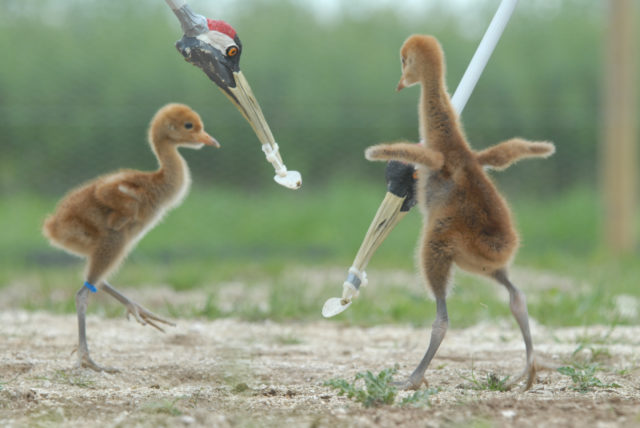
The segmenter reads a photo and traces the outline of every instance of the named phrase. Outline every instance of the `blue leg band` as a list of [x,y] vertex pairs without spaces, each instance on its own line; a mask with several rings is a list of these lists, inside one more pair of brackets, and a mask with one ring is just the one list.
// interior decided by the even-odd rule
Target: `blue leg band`
[[89,289],[92,293],[96,293],[97,292],[97,288],[89,282],[85,281],[84,284],[85,287]]

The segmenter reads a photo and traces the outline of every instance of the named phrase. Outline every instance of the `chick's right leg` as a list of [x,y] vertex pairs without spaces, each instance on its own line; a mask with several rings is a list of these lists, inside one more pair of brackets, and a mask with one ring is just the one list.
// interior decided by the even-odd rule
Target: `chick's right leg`
[[148,324],[164,333],[164,330],[155,322],[167,324],[171,326],[175,326],[175,324],[146,309],[145,307],[128,298],[113,287],[108,282],[104,281],[100,284],[100,288],[109,294],[125,306],[127,313],[127,319],[131,313],[140,324],[144,325]]

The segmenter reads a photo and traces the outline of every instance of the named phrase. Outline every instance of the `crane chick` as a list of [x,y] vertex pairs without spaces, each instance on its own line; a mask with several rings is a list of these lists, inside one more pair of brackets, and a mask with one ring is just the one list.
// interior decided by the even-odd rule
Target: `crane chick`
[[474,152],[469,146],[445,86],[444,54],[437,40],[430,36],[414,35],[405,41],[401,49],[402,76],[397,90],[419,83],[422,87],[419,108],[420,135],[425,144],[399,143],[370,146],[364,154],[368,160],[392,160],[415,164],[418,172],[417,196],[424,218],[419,258],[423,274],[435,298],[437,313],[432,329],[430,342],[425,355],[404,386],[416,390],[424,381],[424,374],[444,337],[448,326],[446,299],[453,264],[465,270],[490,277],[506,287],[510,296],[510,309],[519,325],[526,346],[526,366],[522,374],[510,382],[510,386],[526,376],[525,390],[532,385],[536,372],[525,295],[509,281],[507,269],[519,245],[517,233],[512,223],[509,207],[485,172],[483,167],[503,169],[521,159],[529,157],[549,157],[555,150],[554,144],[546,142],[531,142],[516,138],[501,143],[480,152]]
[[187,194],[191,182],[188,166],[178,151],[179,147],[199,149],[204,145],[219,147],[218,142],[205,131],[199,115],[184,104],[168,104],[160,109],[152,119],[148,134],[149,143],[159,163],[157,171],[145,172],[133,170],[122,170],[99,177],[70,191],[59,203],[54,214],[48,216],[44,223],[43,232],[52,245],[87,259],[84,284],[75,295],[79,334],[78,365],[98,371],[116,371],[115,369],[99,366],[90,357],[86,338],[85,315],[90,291],[103,290],[123,304],[129,314],[133,315],[140,324],[148,324],[163,331],[157,323],[172,324],[121,294],[106,281],[109,274],[115,270],[140,239],[171,209],[179,205]]

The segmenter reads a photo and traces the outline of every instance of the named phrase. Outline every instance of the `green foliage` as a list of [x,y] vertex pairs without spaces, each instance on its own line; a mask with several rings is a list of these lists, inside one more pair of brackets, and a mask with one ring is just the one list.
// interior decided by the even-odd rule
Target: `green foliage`
[[396,367],[384,369],[377,375],[369,371],[357,373],[353,381],[350,383],[344,379],[337,378],[325,382],[324,385],[332,388],[338,390],[338,395],[345,395],[349,398],[360,403],[365,407],[378,407],[384,405],[391,405],[396,404],[402,407],[406,406],[413,407],[421,407],[430,405],[429,398],[439,391],[433,388],[415,391],[409,395],[404,397],[398,401],[398,390],[394,384],[393,377],[397,371],[397,364]]
[[[332,379],[323,384],[338,390],[338,395],[345,395],[349,398],[360,403],[365,407],[377,407],[383,405],[390,405],[394,403],[397,393],[397,388],[392,385],[393,376],[397,371],[397,367],[382,370],[377,376],[369,371],[356,374],[354,381],[350,383],[343,379]],[[363,388],[356,384],[365,384]]]
[[414,391],[412,394],[405,397],[400,401],[399,405],[402,407],[408,406],[409,407],[419,407],[430,406],[430,397],[438,393],[438,389],[434,388],[429,388],[429,389]]
[[476,377],[475,372],[472,365],[471,374],[470,376],[460,376],[465,380],[471,383],[472,389],[476,390],[480,390],[497,391],[503,392],[507,390],[507,383],[509,376],[501,378],[494,373],[488,373],[484,379],[480,379]]
[[565,366],[557,369],[560,374],[571,377],[574,384],[571,388],[581,393],[585,393],[593,390],[597,388],[616,388],[621,386],[615,383],[606,384],[596,377],[595,373],[598,368],[598,364],[588,364],[584,365]]

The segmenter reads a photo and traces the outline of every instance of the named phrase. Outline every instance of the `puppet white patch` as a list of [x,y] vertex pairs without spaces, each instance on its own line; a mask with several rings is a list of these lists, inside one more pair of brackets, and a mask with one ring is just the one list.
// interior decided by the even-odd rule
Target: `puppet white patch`
[[217,31],[209,31],[209,32],[198,35],[197,38],[202,41],[206,43],[211,45],[223,53],[225,53],[227,48],[232,45],[235,46],[235,42],[228,35],[221,33]]

